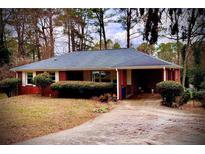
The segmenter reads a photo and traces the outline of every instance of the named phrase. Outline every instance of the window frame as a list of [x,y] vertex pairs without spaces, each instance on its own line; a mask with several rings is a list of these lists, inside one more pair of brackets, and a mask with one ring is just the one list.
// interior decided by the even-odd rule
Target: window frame
[[[55,82],[56,80],[56,76],[55,72],[49,72],[49,76],[51,80]],[[54,76],[54,80],[52,79]],[[52,74],[54,75],[51,75]]]
[[[113,82],[112,73],[113,72],[109,71],[105,70],[106,71],[92,71],[92,81],[97,82],[103,82],[112,83]],[[101,77],[103,76],[103,73],[105,73],[105,77]],[[97,77],[94,75],[96,74],[100,75]],[[105,80],[109,80],[110,81],[105,81]],[[106,77],[108,74],[108,78]]]
[[[101,82],[112,82],[112,76],[110,75],[112,75],[110,71],[100,71],[100,74]],[[106,81],[107,80],[109,81]]]
[[[26,85],[33,85],[32,81],[34,77],[34,76],[33,72],[26,72]],[[29,79],[30,77],[27,75],[31,74],[33,76],[31,77],[33,78]],[[31,82],[30,84],[28,81],[29,80],[31,80]]]

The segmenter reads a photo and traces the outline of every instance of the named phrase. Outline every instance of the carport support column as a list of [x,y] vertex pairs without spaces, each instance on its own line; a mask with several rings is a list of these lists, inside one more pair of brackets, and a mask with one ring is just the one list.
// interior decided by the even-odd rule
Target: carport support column
[[167,79],[166,74],[166,69],[167,68],[163,67],[163,81],[166,81],[166,77]]
[[119,73],[118,69],[116,69],[117,77],[117,98],[119,101],[119,84],[120,86],[119,81]]
[[120,78],[121,74],[120,72],[117,68],[116,70],[117,76],[117,98],[118,100],[122,99],[121,92],[121,82],[120,79],[121,81],[121,76]]

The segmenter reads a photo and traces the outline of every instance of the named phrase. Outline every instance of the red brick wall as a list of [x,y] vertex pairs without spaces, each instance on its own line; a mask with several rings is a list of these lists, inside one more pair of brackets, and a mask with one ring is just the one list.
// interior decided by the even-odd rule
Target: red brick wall
[[22,80],[22,72],[17,72],[18,76],[19,77],[17,78]]
[[119,72],[119,98],[121,101],[122,97],[122,87],[126,87],[127,86],[127,82],[126,75],[127,77],[126,70],[118,70]]
[[172,74],[173,70],[172,69],[168,69],[167,67],[166,72],[166,80],[175,80],[172,78]]
[[169,69],[166,68],[166,80],[169,80]]
[[181,82],[180,79],[180,69],[175,69],[175,81],[180,82]]
[[118,80],[119,84],[119,88],[118,86],[119,90],[118,88],[119,92],[119,98],[121,101],[122,97],[122,90],[121,92],[122,86],[122,70],[118,70],[119,74],[119,82]]
[[122,73],[122,84],[125,88],[127,85],[127,72],[126,71],[128,70],[123,70]]
[[25,86],[20,86],[19,93],[20,94],[39,94],[40,93],[40,89],[39,88],[35,86],[35,87],[32,85],[27,85]]
[[166,76],[167,76],[166,80],[171,80],[175,81],[180,82],[180,69],[166,69]]
[[91,81],[92,79],[91,71],[83,71],[83,75],[84,81]]
[[59,81],[63,81],[67,80],[66,71],[59,71]]
[[[18,91],[18,92],[20,95],[27,94],[39,94],[41,93],[41,89],[40,88],[36,86],[30,85],[23,86],[20,84]],[[56,96],[58,95],[57,92],[52,91],[49,86],[48,88],[46,88],[45,92],[45,96]],[[17,72],[18,74],[18,78],[22,80],[22,72]],[[41,73],[43,72],[38,72],[38,74]]]
[[[41,89],[39,87],[31,85],[27,85],[25,86],[20,86],[19,89],[19,93],[20,95],[27,94],[40,94],[41,93]],[[58,93],[54,91],[51,90],[49,86],[48,88],[45,89],[45,96],[52,96],[57,97],[58,95]]]
[[43,71],[38,71],[37,70],[36,75],[43,73]]

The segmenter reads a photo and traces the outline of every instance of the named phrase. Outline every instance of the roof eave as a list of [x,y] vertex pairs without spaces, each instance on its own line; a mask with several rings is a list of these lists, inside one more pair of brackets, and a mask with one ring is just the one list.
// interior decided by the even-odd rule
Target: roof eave
[[69,68],[56,69],[58,68],[54,69],[56,68],[52,69],[16,69],[14,68],[9,70],[16,72],[18,72],[19,70],[19,72],[23,71],[27,72],[28,71],[70,71],[77,70],[75,71],[80,70],[108,70],[123,69],[156,69],[171,68],[175,68],[175,69],[177,68],[178,69],[182,67],[177,65],[176,66],[172,65],[153,65],[151,66],[131,66],[115,67],[107,67],[91,68],[71,68],[67,69]]

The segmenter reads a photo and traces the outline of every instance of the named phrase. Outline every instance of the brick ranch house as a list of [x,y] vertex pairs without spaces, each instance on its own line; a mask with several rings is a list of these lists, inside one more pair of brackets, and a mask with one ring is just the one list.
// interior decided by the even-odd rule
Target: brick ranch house
[[[59,81],[72,80],[88,81],[101,82],[111,82],[116,83],[117,93],[117,99],[123,99],[140,92],[150,93],[155,91],[156,83],[161,81],[172,80],[180,82],[180,66],[154,57],[141,52],[135,50],[135,49],[130,48],[128,49],[115,49],[96,51],[88,51],[76,52],[68,53],[63,55],[21,66],[10,69],[16,73],[16,77],[22,80],[22,83],[19,89],[19,94],[37,94],[41,91],[39,88],[32,84],[32,78],[36,76],[36,75],[45,71],[49,73],[54,81],[55,82]],[[47,91],[47,95],[52,95],[54,92],[48,89]]]

